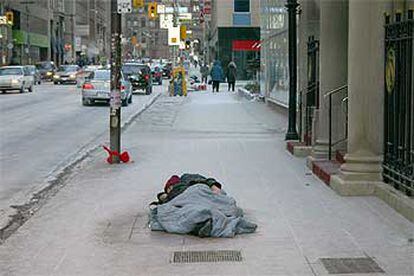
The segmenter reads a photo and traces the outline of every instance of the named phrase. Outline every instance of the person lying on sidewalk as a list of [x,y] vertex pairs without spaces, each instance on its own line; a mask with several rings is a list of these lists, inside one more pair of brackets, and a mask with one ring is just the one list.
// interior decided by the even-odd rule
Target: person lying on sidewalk
[[196,184],[204,184],[210,187],[214,194],[219,194],[221,191],[222,185],[213,178],[207,178],[199,174],[190,174],[186,173],[181,176],[173,175],[166,183],[164,187],[164,191],[157,195],[158,202],[154,201],[149,205],[157,205],[166,203],[185,191],[189,187]]
[[235,199],[231,197],[222,189],[222,185],[213,178],[207,178],[198,174],[185,174],[180,177],[175,175],[170,178],[165,185],[164,191],[158,194],[158,202],[154,202],[150,204],[149,217],[148,225],[151,231],[164,231],[170,233],[195,235],[199,237],[233,237],[237,234],[243,234],[252,233],[256,231],[258,225],[244,218],[243,210],[237,206]]

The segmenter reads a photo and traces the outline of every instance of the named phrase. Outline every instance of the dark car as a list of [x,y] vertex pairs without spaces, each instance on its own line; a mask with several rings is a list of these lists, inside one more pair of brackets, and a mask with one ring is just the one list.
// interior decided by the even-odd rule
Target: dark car
[[160,85],[162,85],[163,75],[163,73],[160,65],[156,64],[158,65],[154,65],[151,69],[151,73],[153,80],[153,82],[158,83]]
[[55,66],[54,62],[50,61],[44,61],[42,62],[36,63],[36,67],[39,72],[40,76],[42,80],[49,80],[49,81],[53,80],[53,77],[56,70],[56,66]]
[[77,84],[78,78],[78,74],[81,68],[77,65],[61,65],[56,73],[54,74],[53,79],[54,84],[61,84],[68,83]]
[[148,95],[152,93],[152,81],[151,70],[149,66],[144,64],[134,63],[125,63],[122,68],[122,71],[125,77],[131,82],[132,86],[134,92],[139,90],[143,91]]

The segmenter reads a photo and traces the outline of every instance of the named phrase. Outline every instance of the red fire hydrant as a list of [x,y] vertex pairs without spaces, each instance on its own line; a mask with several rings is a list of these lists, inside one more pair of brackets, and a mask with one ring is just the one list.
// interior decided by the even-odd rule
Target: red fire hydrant
[[104,150],[108,152],[109,155],[107,159],[105,160],[110,164],[112,164],[113,156],[118,156],[121,162],[126,163],[130,161],[130,157],[127,151],[121,153],[121,154],[117,151],[113,151],[107,147],[103,145]]

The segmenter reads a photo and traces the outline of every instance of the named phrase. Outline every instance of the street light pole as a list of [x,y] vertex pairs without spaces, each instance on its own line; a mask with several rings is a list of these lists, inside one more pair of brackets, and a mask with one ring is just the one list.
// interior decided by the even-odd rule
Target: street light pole
[[297,8],[299,5],[296,0],[288,0],[286,5],[288,12],[288,29],[289,37],[288,41],[289,53],[289,109],[288,126],[288,130],[285,137],[285,140],[298,140],[299,138],[296,128],[296,118],[297,78],[297,45],[296,24],[296,20]]
[[[120,92],[121,85],[121,30],[121,14],[118,14],[117,9],[117,0],[111,0],[111,62],[111,82],[110,89],[111,87],[110,108],[110,150],[120,153],[121,143],[121,90]],[[119,156],[112,155],[112,163],[119,163],[120,161]]]

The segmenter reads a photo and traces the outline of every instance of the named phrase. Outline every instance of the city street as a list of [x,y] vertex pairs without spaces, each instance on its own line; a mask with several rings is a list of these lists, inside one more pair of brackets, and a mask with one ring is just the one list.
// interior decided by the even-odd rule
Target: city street
[[[109,128],[109,110],[108,105],[100,104],[93,106],[82,106],[81,102],[80,89],[73,85],[54,85],[50,83],[35,86],[35,92],[22,94],[13,92],[0,94],[0,116],[2,120],[0,127],[0,157],[1,171],[0,200],[0,224],[4,223],[10,213],[10,205],[21,205],[27,202],[38,189],[49,183],[46,183],[70,163],[83,154],[91,147],[105,143],[107,144]],[[126,120],[141,110],[146,103],[155,95],[161,91],[161,87],[155,86],[153,95],[148,96],[142,95],[134,95],[132,104],[122,109],[122,119]]]
[[[389,276],[413,275],[413,225],[376,197],[362,197],[344,198],[336,194],[304,167],[305,160],[293,157],[285,149],[284,135],[287,118],[262,103],[248,101],[224,90],[216,95],[209,92],[191,92],[187,98],[162,96],[130,126],[124,134],[123,142],[131,154],[134,163],[115,165],[106,165],[104,152],[96,152],[68,182],[66,186],[0,247],[0,275],[237,275],[328,275],[319,258],[354,257],[372,257]],[[258,232],[229,239],[199,238],[189,235],[178,235],[150,231],[147,226],[148,206],[170,175],[186,172],[199,173],[216,178],[245,211],[247,217],[258,224]],[[188,250],[240,250],[243,262],[215,263],[173,263],[172,258],[173,252]]]

